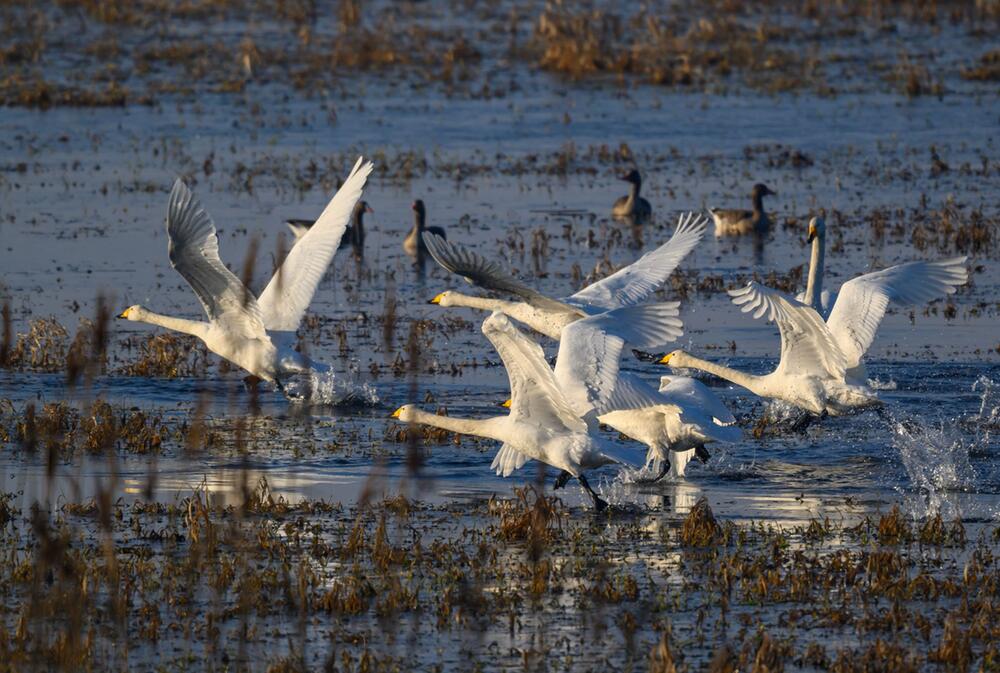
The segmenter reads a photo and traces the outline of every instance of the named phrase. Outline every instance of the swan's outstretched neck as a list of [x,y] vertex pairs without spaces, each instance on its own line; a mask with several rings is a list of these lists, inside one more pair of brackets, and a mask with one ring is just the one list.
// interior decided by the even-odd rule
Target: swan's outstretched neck
[[413,409],[412,416],[409,422],[427,425],[457,433],[489,438],[504,441],[504,437],[500,436],[502,427],[508,416],[503,416],[484,419],[467,419],[436,415],[419,409]]
[[158,314],[147,310],[142,310],[137,320],[175,331],[195,336],[204,340],[206,337],[210,328],[209,324],[205,322],[185,319]]
[[805,304],[811,306],[822,315],[821,297],[825,254],[824,237],[820,236],[814,236],[812,243],[812,249],[806,289],[805,294]]
[[512,308],[515,303],[510,301],[467,295],[457,292],[452,292],[449,305],[459,307],[463,307],[487,311],[493,311],[500,310],[506,312],[508,308]]
[[759,389],[760,377],[743,372],[689,355],[686,355],[682,363],[678,361],[677,366],[695,368],[712,374],[755,392]]

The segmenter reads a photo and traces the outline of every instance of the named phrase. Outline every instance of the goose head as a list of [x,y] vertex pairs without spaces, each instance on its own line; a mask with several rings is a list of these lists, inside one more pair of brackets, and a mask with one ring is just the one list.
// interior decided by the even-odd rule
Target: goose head
[[140,305],[132,305],[121,312],[117,317],[117,319],[123,319],[131,321],[141,321],[146,312],[146,310]]
[[809,222],[807,243],[812,243],[814,239],[818,238],[821,242],[825,240],[825,220],[821,217],[812,217]]
[[628,182],[635,185],[641,185],[641,176],[638,170],[634,168],[624,173],[619,176],[621,180]]
[[758,183],[753,186],[751,195],[754,200],[762,198],[764,196],[775,196],[778,194],[762,183]]
[[419,228],[423,228],[426,216],[426,211],[424,203],[420,198],[413,201],[413,202],[411,207],[415,215],[415,222]]
[[415,420],[417,408],[412,404],[407,404],[398,408],[391,416],[391,418],[396,419],[402,422],[407,423],[413,422]]

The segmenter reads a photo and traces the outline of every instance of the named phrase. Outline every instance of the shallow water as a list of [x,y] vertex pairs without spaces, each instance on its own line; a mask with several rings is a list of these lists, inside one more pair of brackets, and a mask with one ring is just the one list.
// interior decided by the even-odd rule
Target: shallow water
[[[126,68],[132,89],[157,91],[154,104],[112,108],[0,108],[0,298],[10,306],[15,335],[37,318],[54,317],[73,334],[80,318],[94,318],[100,296],[116,311],[138,302],[155,311],[197,318],[201,308],[167,260],[163,217],[172,180],[184,176],[217,222],[223,260],[239,273],[255,245],[252,289],[261,289],[288,238],[283,219],[316,216],[359,153],[377,162],[364,196],[372,207],[363,262],[341,251],[312,304],[303,337],[312,358],[332,364],[335,386],[365,386],[366,404],[343,407],[293,402],[265,386],[256,396],[211,356],[206,371],[174,378],[129,376],[122,371],[139,356],[135,345],[155,328],[112,320],[108,367],[88,385],[67,386],[66,373],[0,369],[0,488],[24,514],[38,501],[57,520],[76,503],[179,503],[199,492],[213,505],[241,507],[262,476],[272,494],[291,503],[322,501],[347,508],[310,519],[341,546],[358,507],[403,493],[420,513],[394,528],[395,541],[439,537],[475,557],[475,534],[493,521],[482,509],[491,497],[511,498],[515,485],[550,485],[554,476],[530,464],[506,480],[489,471],[496,444],[471,438],[408,441],[388,415],[405,401],[458,416],[489,417],[509,394],[505,372],[478,327],[483,315],[426,304],[441,289],[469,289],[432,263],[416,264],[401,249],[415,197],[427,202],[430,224],[444,225],[452,239],[502,261],[545,292],[562,297],[667,240],[680,211],[747,206],[751,184],[764,181],[779,193],[765,203],[776,225],[764,242],[717,240],[709,233],[661,297],[681,300],[685,332],[678,347],[756,374],[775,366],[777,331],[738,312],[721,290],[772,274],[802,289],[794,271],[808,259],[805,231],[809,216],[822,212],[828,223],[827,281],[831,287],[866,271],[913,259],[969,254],[970,284],[945,303],[889,311],[868,358],[869,375],[887,410],[823,420],[796,434],[774,426],[753,437],[759,418],[785,412],[717,379],[706,381],[736,414],[745,433],[739,444],[711,447],[712,460],[657,484],[635,484],[604,468],[591,480],[617,512],[607,522],[587,519],[590,499],[574,484],[560,493],[577,525],[601,545],[635,533],[637,542],[606,560],[620,572],[648,578],[641,593],[667,612],[693,666],[712,658],[689,556],[661,540],[704,497],[719,520],[789,528],[827,519],[847,527],[899,504],[907,520],[963,519],[971,539],[1000,522],[1000,253],[997,91],[957,75],[992,45],[982,30],[955,23],[928,25],[893,19],[823,42],[792,37],[789,45],[828,56],[821,78],[837,83],[837,95],[818,95],[811,87],[770,95],[736,77],[694,90],[660,87],[610,76],[571,81],[533,69],[493,38],[508,20],[526,31],[534,8],[508,3],[449,14],[421,5],[371,3],[404,22],[414,17],[436,28],[482,26],[481,64],[471,80],[441,84],[410,71],[340,72],[329,89],[301,91],[287,87],[285,65],[263,63],[242,93],[217,93],[209,81],[185,82],[184,65],[164,62],[147,72]],[[642,665],[664,624],[643,624],[636,651],[628,634],[571,646],[585,627],[599,634],[622,615],[614,605],[587,612],[571,590],[502,624],[435,632],[422,615],[399,617],[399,635],[374,641],[404,660],[417,638],[433,638],[436,649],[419,663],[459,668],[486,651],[490,669],[533,668],[556,642],[555,668],[572,668],[576,652],[615,667]],[[98,397],[122,414],[139,410],[162,422],[162,450],[155,453],[27,450],[14,436],[28,406],[62,401],[85,412]],[[300,636],[320,655],[326,639],[357,654],[364,630],[382,628],[371,614],[341,623],[338,636],[271,616],[260,619],[262,660]],[[54,39],[38,67],[53,82],[96,66],[74,50],[75,26],[94,23],[48,7]],[[610,204],[626,190],[614,176],[634,160],[643,173],[655,221],[637,229],[608,219]],[[886,81],[899,53],[934,67],[946,93],[908,98]],[[230,48],[251,33],[259,48],[283,48],[289,27],[261,18],[248,27],[231,18],[214,24],[212,36]],[[735,610],[764,621],[773,634],[796,638],[785,613],[748,602]],[[181,643],[174,632],[172,662],[201,657],[226,667],[203,636]],[[814,636],[834,647],[853,647],[872,638],[826,624]],[[989,235],[980,247],[957,243],[954,227],[980,221]],[[91,514],[72,522],[87,547],[104,539]],[[625,356],[622,366],[654,382],[669,370]],[[499,547],[513,567],[529,555],[518,542]],[[156,652],[136,646],[131,663],[153,668]],[[142,32],[121,28],[123,48],[142,46]],[[28,559],[28,526],[9,538]],[[177,34],[198,35],[198,20],[178,21]],[[852,548],[840,538],[824,541],[823,554]],[[957,571],[969,560],[962,550],[942,568]],[[560,546],[553,556],[572,566],[576,554]],[[774,14],[771,24],[818,26]],[[727,626],[724,607],[721,632],[736,643],[744,639]],[[195,425],[211,440],[189,447]],[[18,621],[16,606],[2,612],[7,627]],[[122,654],[103,639],[105,662]],[[154,83],[191,85],[161,94]],[[320,21],[315,39],[338,33]],[[939,623],[954,602],[937,604]],[[231,620],[223,640],[240,638]]]

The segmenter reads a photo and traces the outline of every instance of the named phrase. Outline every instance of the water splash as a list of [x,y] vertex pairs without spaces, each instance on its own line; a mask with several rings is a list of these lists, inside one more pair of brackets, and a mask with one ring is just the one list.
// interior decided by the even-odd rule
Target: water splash
[[885,381],[876,378],[867,380],[868,386],[874,390],[881,391],[892,391],[897,390],[898,386],[897,382],[891,378]]
[[982,432],[981,440],[986,444],[992,439],[993,431],[1000,430],[1000,387],[991,379],[985,376],[980,376],[971,386],[972,392],[980,392],[980,406],[977,414],[969,417],[966,422]]
[[940,511],[943,516],[956,517],[962,514],[958,494],[976,492],[981,479],[972,465],[970,457],[974,452],[990,445],[993,434],[1000,426],[1000,393],[995,382],[982,375],[971,386],[971,391],[980,393],[980,405],[976,412],[956,419],[928,422],[916,417],[898,417],[892,414],[893,446],[897,451],[911,483],[903,492],[913,516],[926,516]]
[[315,405],[336,406],[378,406],[380,399],[374,386],[367,382],[358,383],[332,371],[320,372],[313,371],[288,381],[285,386],[285,395],[290,401]]

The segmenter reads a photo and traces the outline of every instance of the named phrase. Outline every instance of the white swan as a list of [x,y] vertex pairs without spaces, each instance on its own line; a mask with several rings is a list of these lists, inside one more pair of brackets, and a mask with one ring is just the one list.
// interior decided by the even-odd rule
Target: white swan
[[402,406],[391,416],[407,423],[419,423],[455,432],[494,439],[503,443],[492,464],[497,473],[505,477],[521,467],[531,458],[561,470],[554,488],[562,487],[570,477],[576,478],[592,498],[596,509],[600,511],[608,505],[589,485],[583,472],[609,464],[631,464],[631,457],[614,444],[592,434],[586,421],[577,413],[557,382],[540,346],[520,332],[503,313],[494,312],[482,324],[482,332],[494,345],[508,373],[511,391],[510,413],[505,416],[482,419],[460,419],[427,413],[410,404]]
[[[656,391],[637,376],[623,372],[618,382],[618,399],[609,400],[597,417],[597,421],[647,446],[646,468],[657,470],[657,475],[649,481],[656,482],[672,471],[676,477],[684,477],[687,464],[696,456],[705,463],[710,457],[705,445],[712,442],[734,443],[741,439],[742,433],[736,425],[736,419],[720,400],[704,385],[689,377],[662,377],[660,390]],[[503,404],[509,407],[509,400]]]
[[232,362],[259,378],[280,385],[280,377],[286,373],[324,368],[294,350],[295,332],[333,256],[373,166],[359,158],[346,181],[326,207],[314,226],[296,243],[259,297],[255,299],[249,290],[221,261],[216,231],[212,219],[181,180],[176,180],[170,195],[166,226],[169,239],[169,256],[171,264],[189,284],[203,305],[208,322],[158,315],[137,304],[125,309],[118,318],[149,323],[199,337],[211,351]]
[[854,278],[843,285],[839,293],[825,289],[823,285],[825,266],[825,220],[821,217],[812,217],[809,222],[807,242],[812,245],[806,290],[796,296],[797,300],[812,307],[824,318],[830,318],[841,295],[848,295],[851,301],[857,301],[869,292],[860,292],[857,286],[874,283],[873,292],[901,305],[925,303],[954,292],[955,288],[966,283],[968,279],[968,272],[964,265],[967,260],[965,256],[933,261],[916,261],[902,264]]
[[872,343],[890,301],[905,304],[923,303],[951,293],[968,280],[963,257],[939,262],[911,262],[860,276],[844,284],[827,321],[812,307],[752,281],[745,288],[728,292],[744,313],[752,311],[755,318],[765,316],[777,323],[781,336],[781,357],[776,371],[764,376],[756,376],[696,358],[680,350],[667,355],[660,362],[675,367],[691,367],[715,374],[764,397],[783,400],[814,413],[843,414],[851,409],[880,403],[877,396],[867,385],[863,357]]
[[650,313],[649,319],[664,320],[661,343],[674,340],[682,333],[677,301],[615,309],[599,315],[586,317],[568,325],[562,330],[554,373],[555,381],[575,412],[596,432],[598,422],[648,446],[646,464],[659,464],[659,474],[653,481],[659,480],[672,468],[677,476],[683,476],[686,464],[698,450],[703,461],[708,458],[703,444],[712,441],[736,442],[742,434],[737,427],[723,427],[735,423],[735,418],[707,388],[690,379],[663,382],[661,390],[657,390],[634,374],[619,372],[620,359],[625,340],[613,332],[622,323],[647,320],[643,313]]
[[[648,253],[632,264],[564,299],[552,299],[528,287],[501,269],[499,264],[488,260],[474,252],[429,233],[423,233],[427,249],[442,267],[466,278],[470,283],[492,290],[514,294],[525,301],[507,301],[466,295],[451,290],[436,295],[430,302],[447,307],[467,307],[482,310],[498,310],[552,339],[557,339],[564,328],[574,321],[614,309],[640,304],[663,285],[686,255],[699,243],[708,222],[703,216],[690,213],[680,217],[676,231],[668,242]],[[655,341],[660,335],[654,330],[648,332],[643,324],[620,325],[620,333],[635,348],[651,349],[663,345]]]
[[[688,462],[695,457],[707,462],[709,455],[704,445],[712,442],[735,443],[742,439],[742,431],[736,425],[736,419],[727,407],[704,384],[688,377],[662,376],[660,390],[653,392],[658,403],[643,408],[611,410],[601,415],[598,421],[648,446],[646,468],[658,470],[652,481],[657,481],[670,472],[679,477],[684,476]],[[634,385],[635,380],[646,386],[645,382],[629,374],[623,374]],[[650,401],[650,394],[643,397]]]
[[679,350],[666,355],[659,362],[675,368],[693,368],[709,372],[743,387],[762,397],[783,400],[818,415],[844,413],[847,409],[879,403],[875,393],[866,387],[848,384],[845,377],[844,355],[832,334],[814,310],[782,294],[751,281],[745,289],[731,292],[735,302],[743,305],[743,312],[754,310],[754,317],[765,315],[777,324],[781,335],[781,359],[775,371],[764,376],[753,375],[700,359]]

